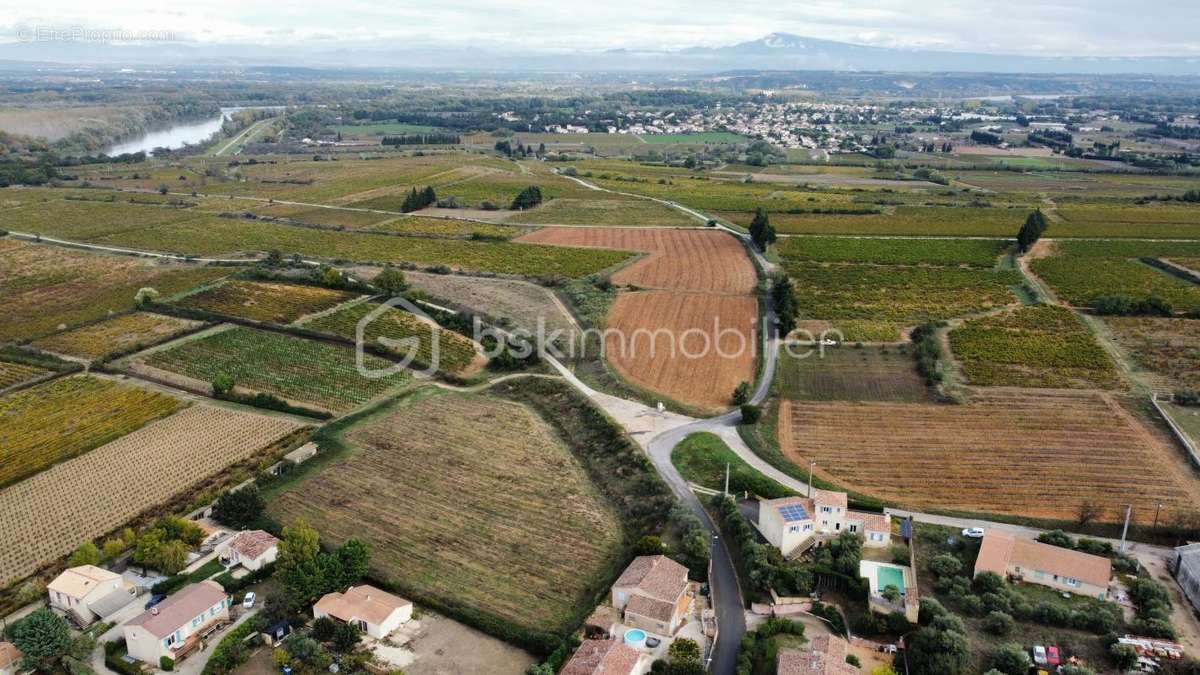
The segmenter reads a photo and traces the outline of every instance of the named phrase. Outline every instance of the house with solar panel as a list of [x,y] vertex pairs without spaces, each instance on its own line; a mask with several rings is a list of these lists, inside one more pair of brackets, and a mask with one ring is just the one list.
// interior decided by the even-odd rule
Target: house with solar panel
[[848,510],[846,493],[813,489],[809,497],[791,497],[760,501],[757,526],[764,537],[787,557],[797,556],[823,540],[834,537],[844,531],[861,535],[864,547],[883,548],[891,545],[891,517],[881,514]]

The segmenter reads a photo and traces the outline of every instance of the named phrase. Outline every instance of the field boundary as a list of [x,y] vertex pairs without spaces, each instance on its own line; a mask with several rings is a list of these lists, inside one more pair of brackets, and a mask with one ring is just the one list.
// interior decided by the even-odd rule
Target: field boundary
[[1152,393],[1150,399],[1153,406],[1161,417],[1165,420],[1177,441],[1181,444],[1188,453],[1191,461],[1195,468],[1200,469],[1200,453],[1197,449],[1187,433],[1181,428],[1159,403],[1157,393]]

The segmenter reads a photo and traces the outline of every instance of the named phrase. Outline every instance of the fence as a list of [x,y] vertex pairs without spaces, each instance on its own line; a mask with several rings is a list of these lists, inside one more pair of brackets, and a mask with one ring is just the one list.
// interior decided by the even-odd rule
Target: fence
[[1151,402],[1160,415],[1167,423],[1173,434],[1183,447],[1187,450],[1194,465],[1200,469],[1200,454],[1195,445],[1189,437],[1162,406],[1159,402],[1157,392],[1151,395]]

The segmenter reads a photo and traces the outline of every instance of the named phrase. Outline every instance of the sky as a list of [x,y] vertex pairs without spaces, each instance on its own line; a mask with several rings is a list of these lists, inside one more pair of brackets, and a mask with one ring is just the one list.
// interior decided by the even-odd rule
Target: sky
[[880,46],[1030,55],[1163,56],[1200,54],[1200,0],[801,0],[614,0],[583,2],[575,0],[453,0],[423,1],[313,0],[201,0],[184,3],[152,3],[145,0],[53,0],[31,3],[0,0],[0,42],[70,39],[84,29],[89,40],[110,41],[163,40],[223,44],[366,48],[383,43],[413,46],[468,45],[526,50],[676,49],[694,46],[724,46],[778,32]]

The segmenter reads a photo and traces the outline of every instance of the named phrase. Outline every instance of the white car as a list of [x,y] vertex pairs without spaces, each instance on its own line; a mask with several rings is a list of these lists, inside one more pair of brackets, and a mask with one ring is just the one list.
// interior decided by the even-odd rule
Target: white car
[[961,533],[963,537],[974,538],[982,538],[985,533],[984,528],[974,527],[972,528],[967,528],[963,529]]
[[252,609],[256,600],[256,593],[252,591],[245,594],[242,604],[243,608],[248,609]]
[[1048,661],[1045,647],[1041,645],[1037,645],[1033,647],[1033,660],[1036,665],[1046,665]]

